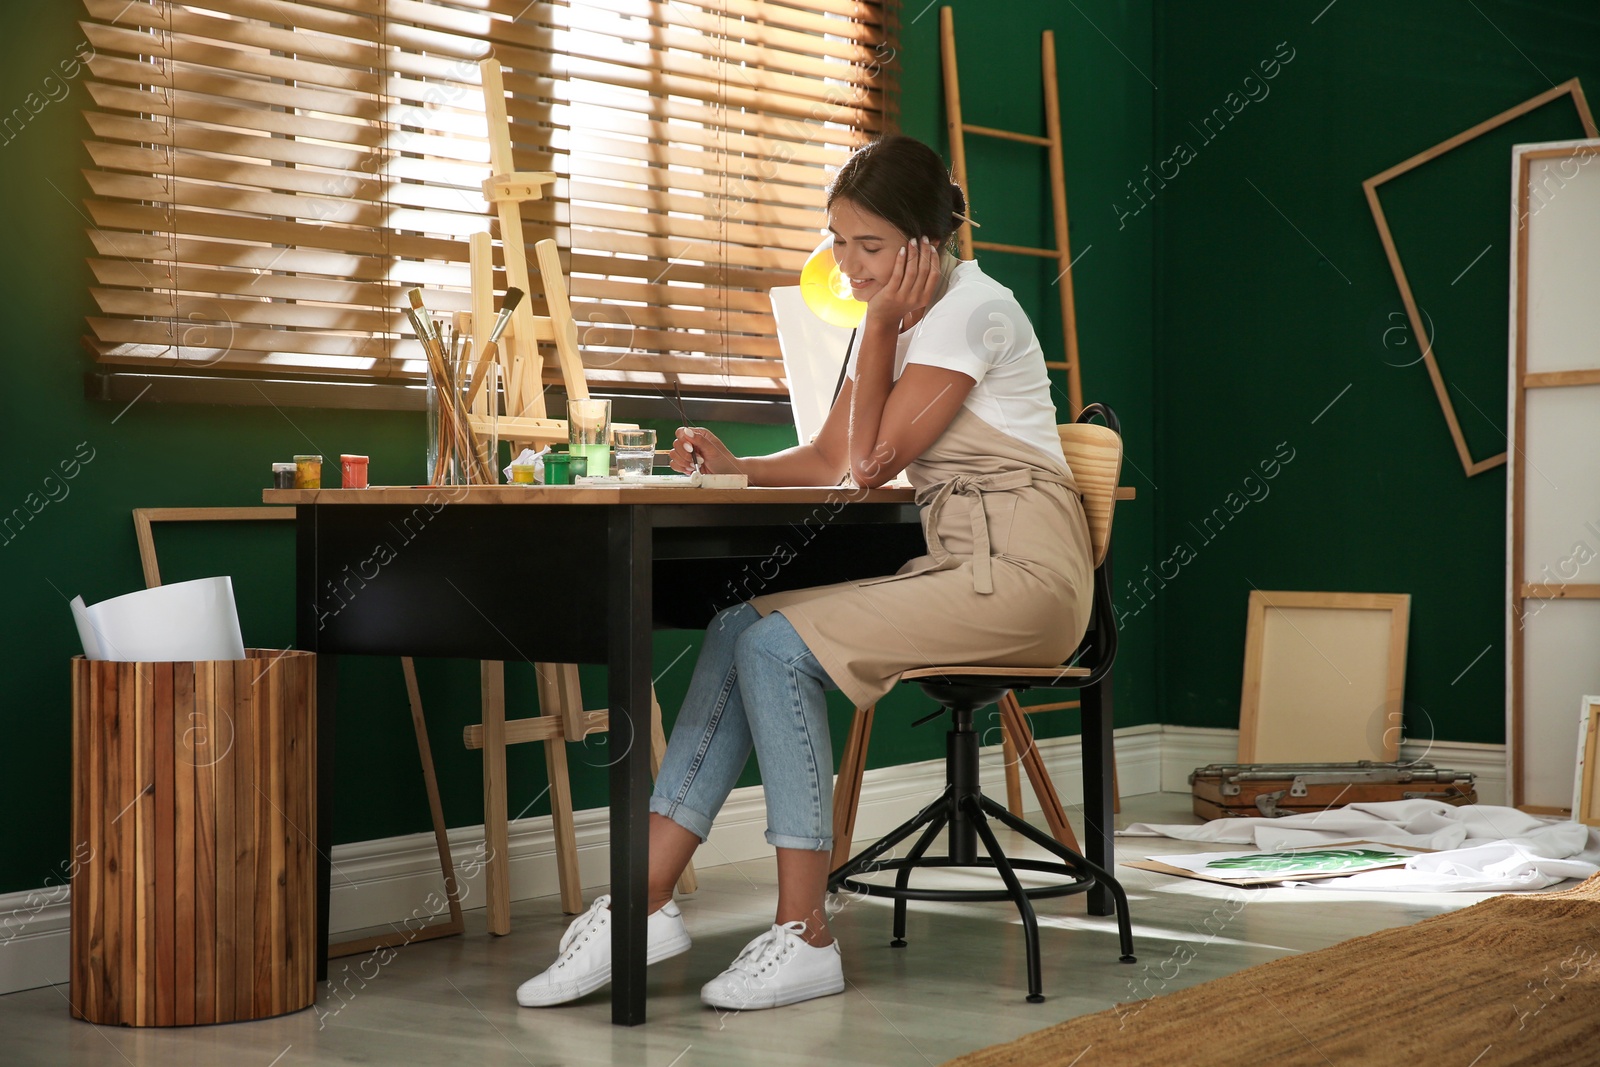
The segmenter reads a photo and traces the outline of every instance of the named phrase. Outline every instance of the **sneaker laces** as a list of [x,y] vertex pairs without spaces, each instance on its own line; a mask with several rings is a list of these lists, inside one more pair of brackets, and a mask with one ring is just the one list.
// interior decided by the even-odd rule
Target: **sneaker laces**
[[571,923],[559,943],[557,952],[563,956],[562,963],[571,957],[567,954],[569,946],[581,936],[586,935],[604,921],[611,897],[604,894],[595,899],[589,910]]
[[773,964],[783,961],[793,950],[791,938],[798,940],[807,928],[803,921],[792,921],[782,924],[777,924],[748,944],[730,966],[729,971],[758,978]]

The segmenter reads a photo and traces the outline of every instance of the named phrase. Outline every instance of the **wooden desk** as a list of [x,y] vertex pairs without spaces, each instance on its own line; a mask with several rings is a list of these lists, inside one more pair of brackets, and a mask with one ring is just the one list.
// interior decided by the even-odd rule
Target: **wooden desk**
[[[622,753],[609,767],[614,1023],[634,1026],[644,1021],[652,629],[703,629],[718,610],[764,593],[886,574],[925,550],[917,508],[908,489],[793,488],[732,490],[483,486],[476,487],[265,490],[264,503],[295,506],[297,531],[297,647],[318,653],[318,980],[326,978],[338,655],[355,654],[603,664],[608,667],[610,737]],[[1103,867],[1113,863],[1111,780],[1111,686],[1109,678],[1091,695],[1103,713],[1083,716],[1085,855]],[[1111,914],[1110,896],[1100,887],[1088,897],[1090,914]]]
[[326,976],[338,655],[425,656],[602,664],[608,667],[610,738],[621,754],[609,767],[613,949],[612,1021],[631,1026],[645,1021],[646,876],[652,628],[703,628],[718,610],[762,593],[885,574],[926,549],[910,490],[772,489],[720,490],[489,486],[481,487],[263,491],[263,502],[297,508],[297,647],[317,653],[319,979]]

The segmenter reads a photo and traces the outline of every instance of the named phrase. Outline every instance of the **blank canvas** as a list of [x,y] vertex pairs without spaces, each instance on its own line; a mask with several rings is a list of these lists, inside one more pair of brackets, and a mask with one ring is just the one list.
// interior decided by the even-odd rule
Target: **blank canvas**
[[1405,595],[1255,591],[1250,599],[1239,749],[1240,762],[1342,762],[1360,760],[1392,761],[1398,758],[1409,598]]
[[1572,803],[1571,776],[1577,757],[1571,710],[1585,694],[1600,692],[1600,344],[1600,140],[1514,146],[1512,168],[1508,429],[1512,444],[1508,466],[1506,658],[1508,779],[1511,804],[1536,812],[1566,812]]

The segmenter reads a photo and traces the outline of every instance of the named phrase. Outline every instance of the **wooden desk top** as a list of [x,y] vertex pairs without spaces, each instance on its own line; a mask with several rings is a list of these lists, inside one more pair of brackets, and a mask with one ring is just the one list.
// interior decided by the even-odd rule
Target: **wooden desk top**
[[[830,503],[841,501],[875,503],[914,503],[914,490],[901,488],[865,490],[830,487],[805,487],[717,489],[496,485],[492,486],[388,487],[376,486],[365,489],[264,489],[262,499],[267,505],[408,505],[440,503],[517,505],[540,504],[613,504],[626,502],[645,504]],[[1134,500],[1133,487],[1118,487],[1116,500]]]
[[914,503],[914,492],[910,489],[859,490],[836,487],[796,487],[728,489],[495,485],[491,486],[373,487],[365,489],[263,490],[263,503],[274,505],[331,505],[376,504],[407,505],[436,503],[517,505],[542,504],[739,504],[863,502],[868,503]]

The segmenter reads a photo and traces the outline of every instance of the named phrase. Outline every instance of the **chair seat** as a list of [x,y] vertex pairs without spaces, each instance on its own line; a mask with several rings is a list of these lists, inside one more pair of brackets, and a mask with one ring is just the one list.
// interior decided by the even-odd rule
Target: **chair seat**
[[1053,682],[1086,677],[1092,673],[1090,668],[1058,666],[1036,668],[995,666],[937,666],[908,670],[900,676],[902,681],[917,681],[921,683],[973,684],[988,685],[1010,689],[1024,689]]

